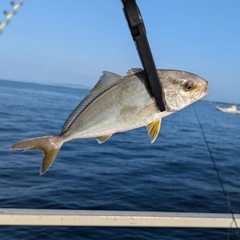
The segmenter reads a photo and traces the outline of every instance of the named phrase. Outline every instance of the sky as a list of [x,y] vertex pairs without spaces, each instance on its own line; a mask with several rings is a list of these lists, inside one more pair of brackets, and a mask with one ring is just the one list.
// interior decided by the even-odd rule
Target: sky
[[[124,76],[129,68],[142,67],[138,54],[122,10],[123,6],[121,0],[25,0],[23,5],[0,36],[0,79],[48,84],[73,84],[91,87],[95,85],[104,70],[110,71]],[[240,13],[240,0],[136,0],[142,14],[145,23],[148,39],[157,69],[173,69],[182,70],[194,73],[208,80],[210,91],[205,100],[235,103],[240,103]],[[0,0],[0,22],[5,21],[4,10],[13,11],[9,0]],[[21,0],[15,0],[16,4]]]

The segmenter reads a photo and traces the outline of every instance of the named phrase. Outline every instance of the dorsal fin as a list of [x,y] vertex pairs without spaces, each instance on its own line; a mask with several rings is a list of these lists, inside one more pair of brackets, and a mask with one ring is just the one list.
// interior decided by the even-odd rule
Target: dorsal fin
[[129,70],[128,69],[127,76],[129,76],[143,71],[143,69],[139,68],[133,68]]
[[80,103],[70,115],[66,121],[65,122],[62,128],[62,132],[60,133],[63,133],[67,131],[69,127],[80,113],[95,99],[100,95],[107,89],[113,85],[119,80],[122,78],[121,76],[110,72],[104,71],[98,82],[90,92]]

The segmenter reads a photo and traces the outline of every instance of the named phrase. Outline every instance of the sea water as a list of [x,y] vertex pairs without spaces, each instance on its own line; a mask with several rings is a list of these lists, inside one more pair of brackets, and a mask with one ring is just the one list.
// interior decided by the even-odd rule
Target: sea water
[[[163,119],[160,133],[156,141],[151,145],[145,128],[136,129],[128,132],[115,134],[104,144],[99,145],[95,139],[81,139],[68,142],[63,145],[54,163],[45,175],[39,177],[39,171],[43,153],[36,151],[24,152],[7,150],[12,144],[25,139],[48,135],[60,134],[62,125],[72,111],[87,94],[89,90],[0,80],[0,208],[72,209],[81,210],[108,210],[141,211],[183,212],[218,213],[229,213],[229,209],[198,122],[196,116],[198,116],[208,144],[229,199],[233,213],[240,213],[240,115],[236,115],[220,112],[215,109],[216,104],[199,101],[188,107]],[[145,239],[237,239],[236,231],[228,229],[164,228],[79,227],[28,227],[0,226],[0,240],[19,239],[115,239]],[[226,103],[218,106],[227,107]]]

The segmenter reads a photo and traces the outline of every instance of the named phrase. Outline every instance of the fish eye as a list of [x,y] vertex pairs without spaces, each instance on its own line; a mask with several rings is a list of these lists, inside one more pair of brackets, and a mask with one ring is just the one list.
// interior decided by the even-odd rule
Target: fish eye
[[192,82],[187,82],[184,87],[185,91],[190,91],[194,89],[195,87],[194,83]]

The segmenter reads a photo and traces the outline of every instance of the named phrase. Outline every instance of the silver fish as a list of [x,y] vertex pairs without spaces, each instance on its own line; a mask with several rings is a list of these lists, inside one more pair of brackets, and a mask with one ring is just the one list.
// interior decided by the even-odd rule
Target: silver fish
[[99,143],[102,143],[109,139],[114,133],[126,131],[146,126],[151,142],[154,142],[157,137],[160,130],[161,119],[177,111],[182,109],[203,97],[210,91],[207,87],[208,82],[202,78],[194,74],[188,72],[173,70],[158,70],[158,74],[162,85],[166,112],[160,112],[157,107],[155,99],[151,95],[143,70],[138,68],[135,68],[128,71],[127,75],[123,77],[114,73],[104,71],[99,81],[86,97],[80,103],[70,115],[63,125],[61,133],[57,136],[47,136],[25,140],[17,143],[11,146],[10,150],[39,150],[43,151],[44,155],[40,171],[40,175],[44,174],[50,167],[63,144],[68,141],[80,138],[96,138]]

